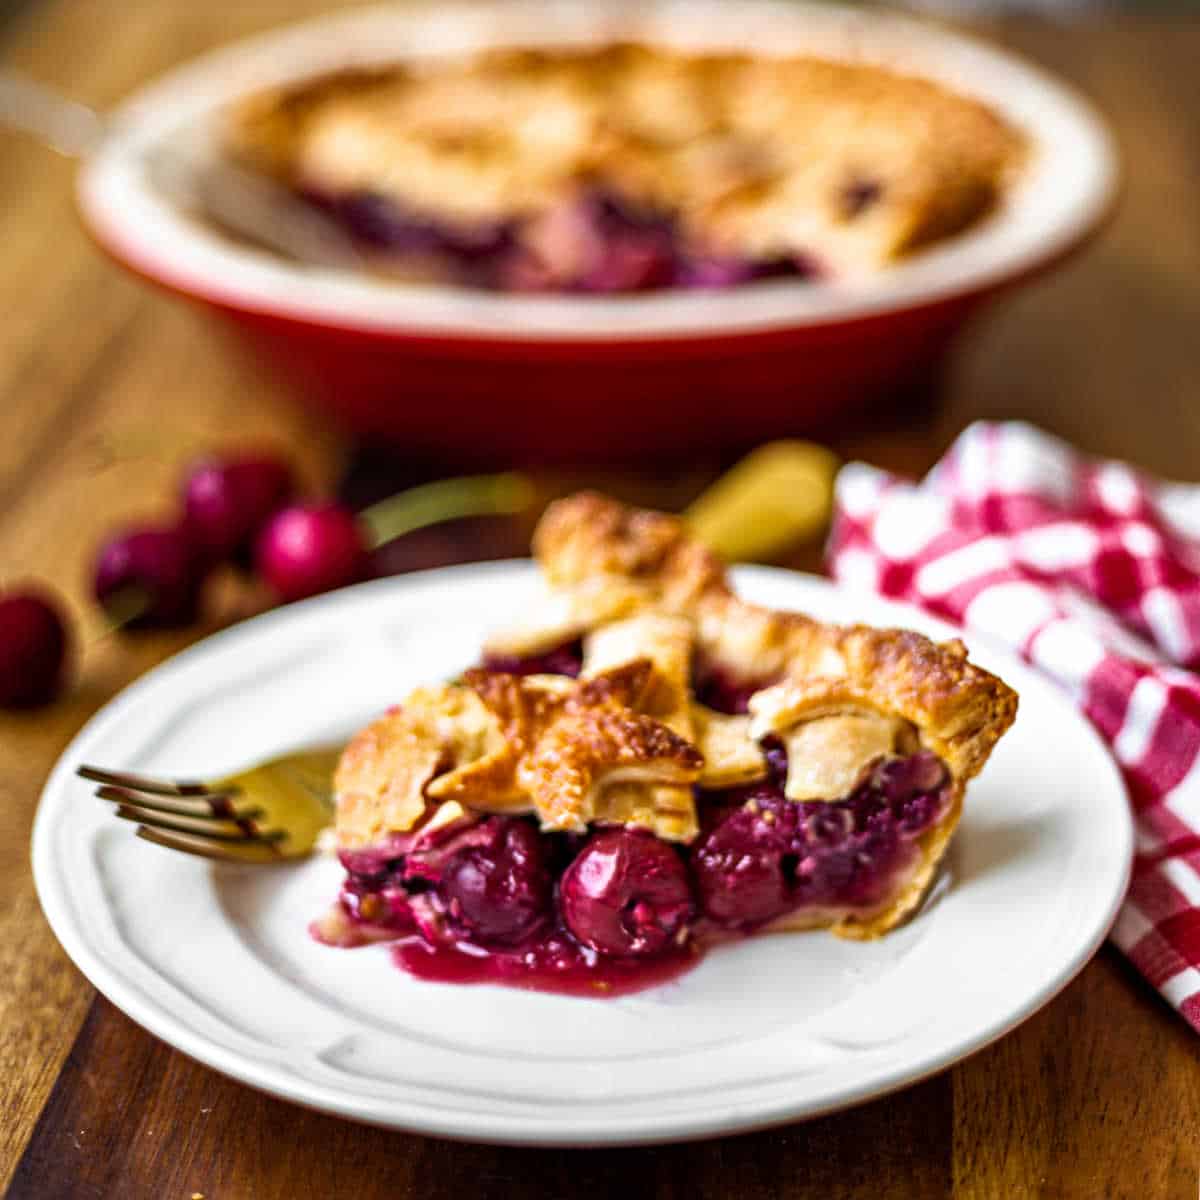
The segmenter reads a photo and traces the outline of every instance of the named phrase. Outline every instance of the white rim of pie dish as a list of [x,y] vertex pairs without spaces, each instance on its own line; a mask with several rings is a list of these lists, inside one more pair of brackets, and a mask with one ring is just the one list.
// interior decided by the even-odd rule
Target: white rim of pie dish
[[[82,218],[99,243],[126,266],[171,288],[227,308],[321,326],[394,335],[533,341],[632,341],[757,333],[842,324],[912,310],[979,293],[1034,272],[1065,255],[1101,223],[1117,193],[1118,163],[1113,141],[1094,109],[1068,87],[1006,52],[923,22],[870,10],[796,0],[645,0],[635,5],[622,0],[519,0],[490,4],[469,2],[374,7],[303,23],[225,47],[168,72],[130,97],[113,115],[110,134],[80,172],[76,193]],[[770,54],[804,53],[877,64],[928,78],[987,103],[1027,135],[1032,149],[1029,160],[995,212],[967,231],[872,276],[832,281],[775,281],[712,292],[673,290],[627,297],[516,296],[451,286],[389,283],[350,271],[308,267],[235,243],[187,215],[153,186],[146,167],[155,148],[184,133],[211,141],[214,113],[250,91],[346,66],[469,53],[493,45],[590,45],[620,38],[687,48],[745,49]]]

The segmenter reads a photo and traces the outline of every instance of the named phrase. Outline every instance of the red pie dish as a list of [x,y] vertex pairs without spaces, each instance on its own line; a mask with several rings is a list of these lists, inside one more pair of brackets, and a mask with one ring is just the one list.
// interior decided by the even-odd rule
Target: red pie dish
[[[210,54],[151,83],[117,110],[111,135],[79,175],[79,211],[98,243],[130,270],[213,309],[346,428],[459,460],[590,459],[683,455],[811,429],[918,381],[980,302],[1058,262],[1098,227],[1115,193],[1116,158],[1102,123],[1071,91],[1009,55],[936,28],[877,12],[800,3],[518,3],[369,9],[293,27]],[[164,152],[197,164],[225,154],[307,195],[400,272],[304,266],[235,239],[183,208],[157,186]],[[492,83],[498,96],[536,87],[586,93],[591,132],[565,136],[580,106],[555,109],[533,88],[529,112],[562,114],[561,125],[513,140],[508,119],[467,116],[468,145],[437,99],[439,83],[461,97]],[[675,128],[697,109],[686,88],[712,98],[696,131]],[[542,149],[556,138],[570,146],[547,168]],[[612,106],[633,95],[621,121]]]
[[337,847],[346,874],[338,902],[312,929],[319,940],[345,947],[390,940],[398,964],[417,976],[603,997],[639,990],[679,975],[720,942],[772,932],[823,927],[855,940],[882,937],[914,914],[930,887],[960,816],[965,790],[1016,716],[1017,695],[998,678],[969,662],[961,642],[936,643],[910,631],[831,625],[750,605],[730,590],[722,565],[671,516],[626,508],[598,495],[582,494],[555,504],[543,518],[534,543],[549,588],[521,628],[493,636],[478,666],[445,685],[419,688],[353,738],[335,773]]

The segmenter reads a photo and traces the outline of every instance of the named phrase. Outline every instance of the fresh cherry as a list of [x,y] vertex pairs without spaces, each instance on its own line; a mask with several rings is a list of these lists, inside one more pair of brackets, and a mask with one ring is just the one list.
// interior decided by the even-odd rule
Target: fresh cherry
[[462,928],[469,937],[484,944],[514,945],[525,940],[548,920],[552,893],[552,878],[546,860],[544,843],[532,826],[523,820],[509,819],[496,821],[496,836],[488,846],[474,846],[459,854],[447,864],[439,887],[451,924]]
[[196,618],[203,574],[182,528],[145,526],[128,530],[114,537],[102,546],[96,560],[93,583],[94,596],[111,618],[123,628],[171,628],[187,625]]
[[611,829],[601,831],[592,837],[564,874],[560,888],[560,905],[564,922],[577,940],[600,953],[618,956],[648,956],[663,952],[685,935],[694,908],[685,866],[671,846],[647,832]]
[[0,594],[0,707],[30,707],[47,703],[57,695],[63,685],[68,639],[66,627],[57,605],[37,588],[24,587]]
[[185,479],[183,494],[184,526],[196,552],[213,564],[237,557],[248,562],[255,539],[271,516],[290,500],[295,489],[293,473],[289,465],[279,457],[262,454],[233,458],[209,458],[195,464]]
[[257,571],[282,601],[294,601],[357,582],[365,575],[368,559],[368,550],[363,529],[352,511],[335,503],[294,504],[279,511],[268,523],[257,540],[255,559]]

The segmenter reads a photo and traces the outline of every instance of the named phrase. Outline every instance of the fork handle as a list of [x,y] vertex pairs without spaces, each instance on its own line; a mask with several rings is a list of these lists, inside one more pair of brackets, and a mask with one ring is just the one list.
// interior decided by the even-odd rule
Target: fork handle
[[6,69],[0,71],[0,123],[30,135],[58,153],[70,158],[84,158],[96,148],[106,133],[106,121],[97,111],[19,73]]

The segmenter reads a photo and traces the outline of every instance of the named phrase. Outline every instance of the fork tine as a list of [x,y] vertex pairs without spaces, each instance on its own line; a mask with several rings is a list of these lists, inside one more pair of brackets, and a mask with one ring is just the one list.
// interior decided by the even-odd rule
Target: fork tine
[[287,837],[285,831],[275,830],[260,833],[252,824],[248,829],[229,821],[181,816],[163,816],[143,807],[121,804],[113,814],[119,818],[158,828],[186,833],[219,841],[275,843]]
[[[212,791],[207,784],[199,781],[165,780],[130,773],[110,771],[86,764],[77,767],[76,775],[93,782],[130,789],[155,795],[176,796],[180,797],[209,795]],[[229,789],[223,789],[224,794],[229,794]]]
[[220,819],[236,822],[252,821],[265,815],[261,806],[237,810],[230,804],[227,810],[224,805],[218,806],[213,802],[229,800],[227,794],[215,793],[203,798],[167,797],[156,794],[142,793],[129,788],[104,785],[96,790],[97,797],[120,804],[131,805],[166,814],[207,819]]
[[245,841],[225,842],[188,833],[174,832],[142,825],[137,830],[138,837],[164,847],[202,857],[225,862],[251,864],[275,863],[286,861],[271,843]]

